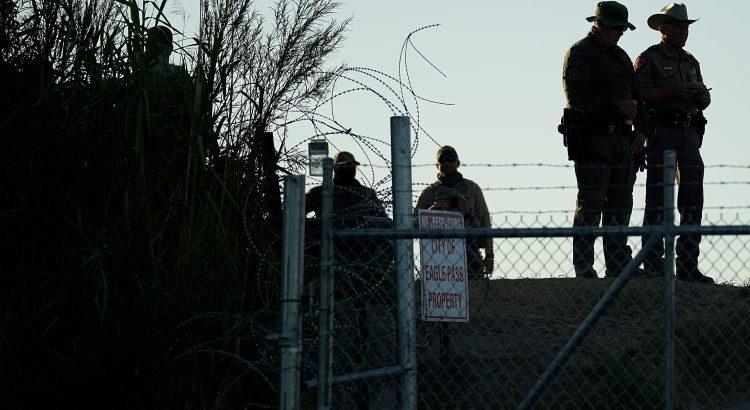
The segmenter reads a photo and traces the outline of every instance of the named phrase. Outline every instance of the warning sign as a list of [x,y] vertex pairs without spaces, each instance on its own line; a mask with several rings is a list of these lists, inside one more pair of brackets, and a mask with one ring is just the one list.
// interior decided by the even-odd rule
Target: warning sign
[[[469,322],[469,307],[466,262],[465,239],[433,238],[420,240],[420,269],[422,281],[422,319],[426,321]],[[458,212],[430,210],[418,210],[419,229],[464,229],[463,214]]]

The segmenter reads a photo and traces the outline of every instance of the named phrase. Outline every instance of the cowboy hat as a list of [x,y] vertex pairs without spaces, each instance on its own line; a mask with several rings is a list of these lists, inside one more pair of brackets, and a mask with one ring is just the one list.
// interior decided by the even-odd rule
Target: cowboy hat
[[660,12],[650,16],[647,21],[649,27],[654,30],[659,30],[659,26],[665,23],[674,22],[684,22],[690,24],[694,23],[697,19],[693,20],[688,18],[687,8],[684,4],[678,3],[672,3],[662,8]]

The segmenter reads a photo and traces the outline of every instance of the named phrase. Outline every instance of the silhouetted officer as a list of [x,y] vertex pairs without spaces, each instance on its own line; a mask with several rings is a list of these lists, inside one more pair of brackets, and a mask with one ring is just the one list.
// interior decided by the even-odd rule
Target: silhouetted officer
[[[594,24],[587,36],[573,45],[565,57],[563,79],[565,94],[567,98],[566,121],[575,123],[575,143],[577,147],[573,155],[578,188],[577,203],[574,221],[574,227],[598,226],[603,215],[603,225],[627,226],[632,212],[632,192],[636,174],[632,158],[633,152],[642,149],[645,141],[645,119],[638,106],[632,63],[628,56],[617,44],[626,29],[636,29],[628,20],[628,12],[626,6],[614,1],[598,2],[595,15],[586,19]],[[604,250],[606,265],[606,276],[618,276],[632,259],[632,252],[624,235],[604,236]],[[598,273],[593,269],[595,236],[581,235],[573,238],[573,263],[577,277],[596,278]],[[635,123],[636,132],[631,131]]]
[[[365,346],[370,343],[371,323],[368,319],[368,311],[382,306],[390,295],[392,288],[391,265],[393,256],[390,242],[375,238],[362,238],[354,241],[343,239],[334,240],[335,298],[339,303],[346,302],[346,308],[341,308],[339,314],[342,323],[352,327],[344,337],[358,347],[350,353],[353,365],[367,364],[371,359]],[[333,157],[334,170],[332,200],[332,224],[335,229],[341,229],[391,227],[390,220],[386,215],[383,204],[373,189],[363,186],[356,178],[357,167],[359,163],[351,153],[342,150]],[[318,219],[322,216],[322,187],[318,186],[311,189],[306,195],[306,213],[313,212]],[[354,399],[357,408],[369,408],[369,387],[367,381],[359,381],[354,383],[356,393]]]
[[[463,177],[458,170],[460,163],[456,150],[450,146],[442,146],[437,153],[437,162],[436,166],[439,172],[437,176],[438,180],[423,190],[415,207],[415,212],[419,209],[433,209],[463,212],[464,217],[464,226],[468,228],[491,228],[491,222],[488,208],[481,189],[476,183]],[[478,277],[491,274],[494,267],[494,251],[491,237],[484,239],[470,239],[466,240],[467,262],[467,267],[470,277]],[[484,249],[484,257],[480,254],[479,249]]]
[[[374,190],[363,185],[356,179],[357,166],[360,165],[351,153],[345,151],[341,151],[333,157],[334,172],[333,183],[333,197],[332,208],[334,224],[342,227],[356,224],[358,217],[386,217],[385,208]],[[306,196],[306,212],[314,212],[317,217],[321,217],[322,187],[318,186],[310,189]]]
[[[663,189],[663,155],[665,150],[674,150],[677,155],[677,164],[680,177],[678,199],[681,225],[700,225],[703,206],[703,189],[704,165],[699,149],[701,145],[706,122],[702,112],[711,102],[710,93],[704,84],[698,60],[683,49],[688,37],[689,25],[696,21],[688,18],[687,9],[683,4],[673,3],[664,7],[660,12],[649,17],[648,22],[649,27],[661,33],[662,41],[650,47],[638,57],[635,68],[639,92],[648,107],[651,124],[649,139],[646,202],[644,225],[660,224],[662,219]],[[677,279],[713,284],[714,280],[700,272],[698,266],[700,235],[681,235],[677,241]],[[644,267],[654,272],[662,272],[664,245],[661,240],[647,255]]]

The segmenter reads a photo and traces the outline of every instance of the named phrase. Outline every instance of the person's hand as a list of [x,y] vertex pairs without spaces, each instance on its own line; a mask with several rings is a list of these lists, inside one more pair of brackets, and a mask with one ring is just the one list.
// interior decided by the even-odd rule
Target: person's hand
[[646,142],[647,138],[643,132],[638,131],[635,135],[631,144],[630,148],[633,153],[641,151],[646,148]]
[[690,99],[694,98],[697,94],[701,92],[706,91],[706,87],[704,85],[697,83],[687,83],[674,87],[672,91],[675,98],[684,99]]
[[701,93],[697,96],[699,104],[700,104],[701,108],[706,108],[711,103],[711,99],[710,92],[706,89]]
[[633,100],[620,100],[617,112],[625,117],[626,119],[631,120],[635,119],[637,111],[637,101]]
[[642,172],[646,170],[647,166],[648,159],[645,150],[640,150],[642,151],[634,152],[632,160],[633,160],[633,164],[637,172]]
[[483,262],[485,269],[485,275],[489,276],[493,271],[494,269],[494,255],[492,254],[486,254],[484,257]]
[[437,198],[435,201],[428,209],[433,210],[449,210],[450,208],[450,204],[448,198],[442,197],[441,198]]

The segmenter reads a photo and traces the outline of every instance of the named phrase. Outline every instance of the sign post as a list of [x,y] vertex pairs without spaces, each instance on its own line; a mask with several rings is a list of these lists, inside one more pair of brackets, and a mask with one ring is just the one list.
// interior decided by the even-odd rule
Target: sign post
[[[469,306],[468,277],[466,263],[466,252],[465,239],[447,238],[420,239],[420,270],[422,281],[422,320],[427,321],[454,322],[469,322]],[[418,210],[419,229],[464,229],[463,215],[459,212],[431,210]]]

